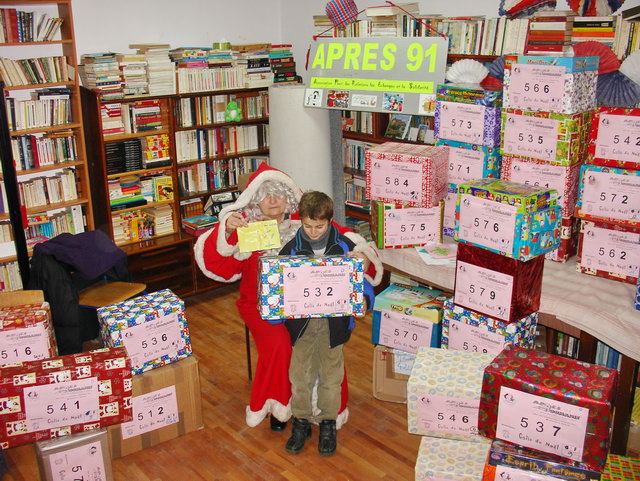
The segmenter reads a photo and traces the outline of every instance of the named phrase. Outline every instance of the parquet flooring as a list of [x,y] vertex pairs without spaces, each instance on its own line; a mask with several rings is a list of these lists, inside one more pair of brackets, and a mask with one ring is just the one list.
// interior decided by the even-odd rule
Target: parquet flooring
[[[297,455],[287,454],[283,448],[290,431],[283,433],[270,432],[267,420],[254,429],[245,425],[245,406],[249,398],[250,382],[247,378],[244,327],[236,311],[237,290],[232,286],[223,289],[185,299],[194,353],[199,358],[204,424],[204,429],[113,461],[115,481],[195,481],[208,480],[233,481],[370,481],[374,480],[395,481],[414,479],[414,466],[420,437],[406,433],[406,405],[375,400],[372,395],[372,373],[371,314],[358,322],[353,336],[345,347],[345,353],[350,386],[350,419],[338,433],[338,450],[332,457],[320,457],[317,452],[317,425],[304,451]],[[2,481],[35,481],[39,479],[33,445],[6,450],[10,469]],[[254,349],[252,356],[254,363],[256,354]]]

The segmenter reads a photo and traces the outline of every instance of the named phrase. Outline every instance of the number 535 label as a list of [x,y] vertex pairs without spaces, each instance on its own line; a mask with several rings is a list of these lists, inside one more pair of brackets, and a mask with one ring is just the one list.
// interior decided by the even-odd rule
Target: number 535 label
[[576,461],[582,461],[589,409],[522,392],[502,385],[500,392],[496,433],[497,438],[567,458]]

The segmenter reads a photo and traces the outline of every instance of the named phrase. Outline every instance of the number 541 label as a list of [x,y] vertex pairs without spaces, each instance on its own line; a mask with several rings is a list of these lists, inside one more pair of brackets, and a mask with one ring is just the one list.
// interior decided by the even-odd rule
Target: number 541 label
[[576,461],[582,461],[589,409],[555,400],[522,392],[502,385],[500,392],[496,433],[496,437],[517,444],[564,457]]

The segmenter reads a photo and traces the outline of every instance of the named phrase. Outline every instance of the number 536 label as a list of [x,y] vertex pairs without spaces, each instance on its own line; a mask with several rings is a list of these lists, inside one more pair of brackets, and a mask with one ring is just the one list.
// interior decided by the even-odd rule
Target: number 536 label
[[519,391],[502,385],[500,392],[496,433],[497,438],[546,452],[554,454],[576,461],[582,461],[589,409]]
[[165,355],[176,355],[178,351],[184,347],[184,341],[181,336],[181,330],[178,313],[174,312],[157,319],[130,327],[124,330],[122,336],[123,342],[128,354],[131,359],[133,367],[138,368],[148,361],[160,358]]

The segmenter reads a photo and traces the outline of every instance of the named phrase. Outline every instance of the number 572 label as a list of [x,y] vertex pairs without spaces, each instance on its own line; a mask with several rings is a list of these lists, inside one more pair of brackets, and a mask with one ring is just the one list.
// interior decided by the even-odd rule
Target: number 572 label
[[496,437],[517,444],[564,457],[576,461],[582,461],[589,409],[543,397],[522,392],[502,385],[500,392],[496,433]]

